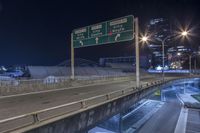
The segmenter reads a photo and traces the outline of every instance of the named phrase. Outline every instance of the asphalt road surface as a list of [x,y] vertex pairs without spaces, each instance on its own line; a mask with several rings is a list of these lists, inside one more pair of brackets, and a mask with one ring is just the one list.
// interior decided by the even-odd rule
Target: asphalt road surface
[[176,95],[176,94],[175,90],[168,90],[163,92],[163,96],[165,97],[166,102],[162,107],[162,108],[157,111],[140,129],[137,133],[174,133],[181,109],[181,104],[178,99]]

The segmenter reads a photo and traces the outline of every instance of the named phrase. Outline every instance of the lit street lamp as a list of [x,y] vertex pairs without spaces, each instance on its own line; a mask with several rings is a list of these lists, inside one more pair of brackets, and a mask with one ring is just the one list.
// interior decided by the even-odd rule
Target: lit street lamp
[[147,36],[143,36],[142,38],[142,42],[147,42],[148,41],[148,37]]
[[188,34],[188,32],[186,31],[184,31],[180,34],[183,36],[187,36]]
[[162,46],[162,78],[164,82],[164,75],[165,77],[164,73],[165,59],[164,60],[165,56],[165,48],[164,47],[166,40],[173,36],[174,35],[170,35],[166,37],[163,39],[163,40],[159,38],[156,38],[156,40],[161,42]]
[[[164,73],[165,59],[164,61],[165,57],[165,48],[164,48],[166,40],[172,37],[177,36],[173,34],[168,36],[167,35],[164,39],[158,38],[154,38],[158,41],[161,42],[162,46],[162,78],[164,82],[164,75],[165,77]],[[141,40],[144,42],[147,42],[148,41],[148,37],[147,36],[143,36]],[[183,31],[181,34],[181,36],[185,37],[189,34],[188,33],[187,31]]]

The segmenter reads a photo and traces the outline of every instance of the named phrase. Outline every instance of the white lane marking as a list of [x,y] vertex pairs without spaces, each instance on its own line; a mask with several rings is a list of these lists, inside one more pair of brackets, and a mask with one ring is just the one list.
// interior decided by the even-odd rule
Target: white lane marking
[[175,129],[174,133],[185,133],[186,131],[187,120],[188,114],[188,109],[183,107],[182,106],[181,110],[177,124]]

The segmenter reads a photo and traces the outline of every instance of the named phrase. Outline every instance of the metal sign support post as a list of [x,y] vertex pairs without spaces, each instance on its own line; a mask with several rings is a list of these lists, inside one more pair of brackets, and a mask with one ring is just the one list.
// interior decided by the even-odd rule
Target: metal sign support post
[[71,33],[71,78],[73,81],[75,77],[74,70],[74,52],[73,39],[73,33]]
[[136,59],[136,87],[139,88],[140,84],[140,71],[139,66],[140,68],[139,61],[139,27],[138,18],[136,18],[134,19],[135,29],[135,53],[136,57],[135,55]]

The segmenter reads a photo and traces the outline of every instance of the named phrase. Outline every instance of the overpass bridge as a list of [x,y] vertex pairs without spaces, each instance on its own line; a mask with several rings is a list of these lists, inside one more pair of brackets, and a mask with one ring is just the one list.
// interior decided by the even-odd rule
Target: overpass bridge
[[138,88],[135,87],[136,83],[130,80],[103,84],[81,86],[83,87],[66,88],[36,93],[31,93],[23,95],[6,96],[0,98],[0,132],[4,133],[7,132],[18,133],[22,132],[35,133],[60,133],[65,132],[69,133],[84,132],[95,125],[95,124],[112,116],[127,108],[138,101],[147,96],[153,92],[157,89],[159,89],[158,86],[170,81],[182,78],[187,78],[182,76],[167,76],[165,82],[161,81],[158,77],[151,76],[153,77],[143,78],[141,80],[141,86]]

